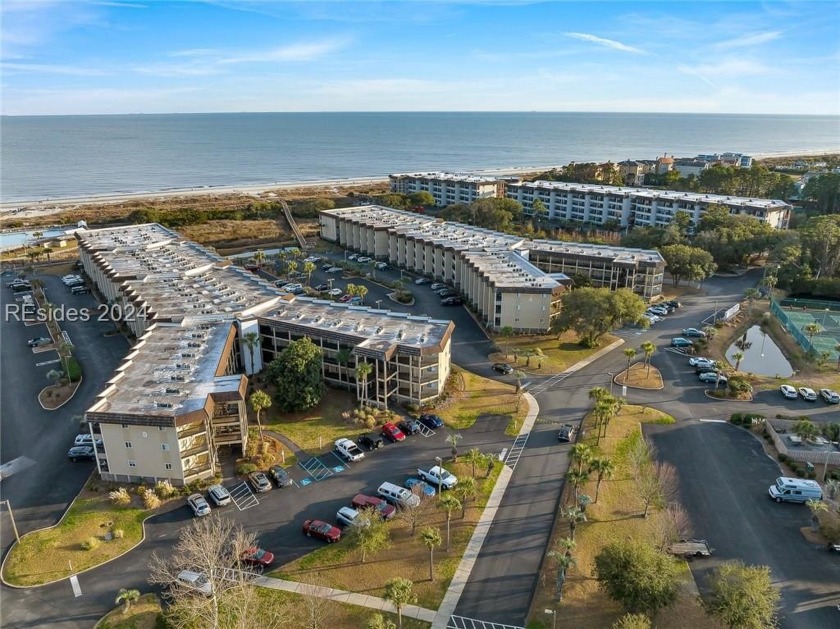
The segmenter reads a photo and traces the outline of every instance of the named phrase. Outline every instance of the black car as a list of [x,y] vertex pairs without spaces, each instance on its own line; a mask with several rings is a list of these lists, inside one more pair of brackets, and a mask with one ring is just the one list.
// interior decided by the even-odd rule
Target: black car
[[286,280],[278,280],[274,282],[274,285],[277,287],[282,287],[288,284],[290,282]]
[[93,446],[73,446],[68,452],[68,458],[73,461],[86,460],[94,460],[95,456],[95,452]]
[[441,300],[441,304],[444,306],[459,306],[463,304],[462,298],[456,296],[447,297]]
[[444,289],[436,292],[441,298],[447,298],[451,297],[456,296],[455,292],[449,289]]
[[442,419],[438,415],[434,414],[424,414],[419,417],[419,421],[428,428],[433,429],[439,428],[444,425]]
[[674,309],[680,308],[681,307],[681,303],[677,300],[671,300],[663,303],[663,305],[666,305],[666,307],[670,307]]
[[268,474],[279,487],[286,487],[292,485],[292,479],[286,470],[278,465],[269,467]]
[[326,291],[330,288],[328,284],[319,284],[313,288],[315,289],[313,290],[320,291],[318,292]]
[[513,373],[513,367],[506,363],[496,363],[491,367],[495,371],[507,375]]
[[380,434],[374,433],[366,433],[359,436],[357,440],[358,444],[366,446],[369,450],[377,449],[383,446],[384,442]]
[[404,433],[408,435],[413,435],[419,433],[421,430],[421,425],[419,421],[415,419],[409,419],[401,421],[397,424],[399,429]]

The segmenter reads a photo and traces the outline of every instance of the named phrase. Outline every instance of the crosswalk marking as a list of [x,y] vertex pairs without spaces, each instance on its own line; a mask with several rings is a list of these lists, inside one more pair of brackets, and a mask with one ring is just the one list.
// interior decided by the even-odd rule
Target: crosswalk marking
[[460,616],[452,615],[447,625],[447,629],[525,629],[524,627],[516,625],[511,625],[486,621]]
[[514,470],[522,453],[530,435],[530,431],[518,436],[514,442],[512,447],[505,460],[505,464],[509,466],[513,470]]

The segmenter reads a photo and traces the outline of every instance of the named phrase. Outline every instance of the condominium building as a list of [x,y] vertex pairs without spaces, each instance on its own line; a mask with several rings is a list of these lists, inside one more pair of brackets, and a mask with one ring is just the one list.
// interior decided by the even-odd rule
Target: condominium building
[[508,326],[519,332],[546,332],[560,311],[560,298],[570,282],[568,275],[579,274],[589,277],[595,286],[613,289],[629,288],[648,299],[661,295],[665,263],[660,253],[653,251],[543,240],[529,241],[520,237],[377,206],[324,210],[320,215],[321,235],[325,239],[435,280],[447,283],[463,296],[487,327],[496,331]]
[[503,190],[504,182],[495,177],[490,177],[467,174],[436,172],[427,173],[397,174],[389,175],[391,191],[406,194],[421,192],[429,192],[435,200],[435,205],[442,207],[454,204],[468,204],[479,199],[503,196]]
[[[168,480],[177,486],[216,475],[218,450],[222,446],[244,451],[247,444],[246,374],[257,373],[291,342],[307,336],[323,349],[323,373],[326,383],[355,390],[367,403],[386,407],[393,402],[425,403],[440,395],[450,371],[452,322],[287,295],[264,280],[158,224],[77,232],[81,263],[107,302],[100,311],[136,336],[136,343],[85,416],[92,434],[105,445],[97,454],[97,467],[103,479],[128,482]],[[362,361],[372,365],[372,374],[363,382],[357,382],[356,369]]]
[[526,214],[531,213],[534,200],[539,198],[548,212],[548,218],[556,220],[567,220],[600,224],[613,220],[622,227],[645,226],[667,226],[678,211],[686,212],[696,224],[711,205],[725,206],[731,214],[752,216],[778,229],[787,228],[791,206],[780,200],[758,199],[741,197],[648,189],[548,181],[531,182],[507,183],[506,196],[521,203]]

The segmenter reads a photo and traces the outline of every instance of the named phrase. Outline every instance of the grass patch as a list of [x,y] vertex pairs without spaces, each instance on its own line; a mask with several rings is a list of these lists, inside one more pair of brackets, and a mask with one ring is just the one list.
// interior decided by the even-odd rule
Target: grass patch
[[[607,334],[600,338],[597,346],[593,348],[584,348],[578,344],[579,339],[573,331],[563,333],[559,338],[555,335],[514,336],[508,339],[496,334],[492,338],[494,342],[503,351],[489,355],[491,362],[509,362],[514,368],[529,374],[540,374],[547,375],[561,373],[573,365],[587,358],[604,347],[615,341],[617,337]],[[538,349],[544,354],[540,357],[533,354]]]
[[348,391],[328,389],[321,401],[315,408],[299,413],[283,413],[273,406],[263,412],[263,424],[265,429],[278,432],[290,439],[305,451],[314,453],[326,449],[332,449],[334,441],[341,437],[355,438],[359,434],[366,431],[363,427],[357,426],[350,420],[342,419],[342,412],[354,409],[354,398]]
[[[586,511],[588,522],[578,526],[576,538],[577,545],[573,555],[577,564],[568,570],[562,602],[555,601],[556,564],[548,558],[541,572],[529,619],[537,626],[546,623],[545,609],[557,609],[567,626],[597,629],[611,626],[625,611],[599,588],[594,571],[594,559],[603,547],[615,539],[653,539],[659,512],[653,509],[646,518],[640,517],[645,508],[636,490],[626,458],[626,453],[634,439],[640,438],[639,423],[672,423],[674,418],[653,408],[627,405],[609,425],[607,434],[597,445],[593,436],[582,440],[598,451],[598,456],[611,458],[618,468],[612,478],[602,481],[598,503],[589,505]],[[686,568],[677,601],[671,608],[661,611],[656,620],[656,627],[692,627],[696,629],[710,629],[720,627],[705,614],[698,600],[690,573]],[[557,521],[548,550],[553,547],[558,539],[570,535],[566,521]],[[588,428],[586,435],[594,434],[594,420],[590,413],[584,421]],[[581,492],[595,496],[595,480],[581,488]]]
[[[80,499],[75,502],[59,525],[24,535],[19,543],[12,547],[4,566],[4,579],[13,584],[23,586],[37,585],[60,579],[96,566],[125,552],[140,542],[142,535],[142,522],[148,512],[136,507],[117,508],[113,506],[106,495],[89,499]],[[93,550],[83,550],[82,544],[91,537],[102,541]],[[121,539],[105,540],[106,534],[120,528],[124,534]],[[72,572],[68,562],[72,562]]]
[[524,398],[517,395],[515,386],[483,377],[454,366],[452,380],[454,389],[452,396],[448,401],[437,406],[435,411],[452,430],[464,430],[470,428],[482,416],[508,416],[510,425],[516,424],[520,426],[528,411],[528,403]]
[[128,613],[123,612],[125,606],[121,605],[110,612],[97,622],[94,629],[155,629],[159,626],[158,619],[162,609],[160,601],[156,594],[143,594],[136,602],[132,603]]
[[636,388],[645,389],[658,390],[664,387],[663,380],[661,374],[655,366],[645,366],[643,362],[638,362],[631,365],[630,369],[622,371],[616,378],[616,383]]
[[[436,499],[426,499],[416,533],[426,526],[440,527],[443,545],[435,550],[435,581],[429,581],[429,551],[416,537],[412,537],[410,525],[395,519],[391,525],[392,548],[368,557],[366,563],[361,563],[360,556],[345,539],[334,545],[327,545],[295,561],[285,564],[269,575],[281,578],[378,596],[383,596],[385,582],[400,575],[413,581],[418,605],[431,609],[438,609],[502,467],[502,462],[496,462],[489,476],[484,476],[485,470],[477,469],[478,495],[468,502],[465,516],[462,520],[460,510],[453,513],[451,524],[451,551],[445,552],[446,536],[446,513],[436,507]],[[471,476],[471,465],[460,461],[447,463],[445,467],[460,477]],[[374,611],[370,611],[363,617],[368,618]]]

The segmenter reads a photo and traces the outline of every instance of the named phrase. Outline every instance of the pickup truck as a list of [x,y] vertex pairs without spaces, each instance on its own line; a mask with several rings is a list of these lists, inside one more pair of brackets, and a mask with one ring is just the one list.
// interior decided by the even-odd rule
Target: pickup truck
[[434,487],[441,487],[445,489],[450,489],[457,485],[458,480],[455,476],[442,467],[435,466],[428,470],[428,471],[418,468],[417,472],[420,477]]

